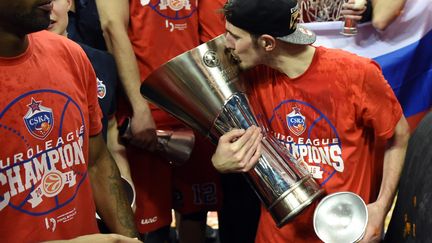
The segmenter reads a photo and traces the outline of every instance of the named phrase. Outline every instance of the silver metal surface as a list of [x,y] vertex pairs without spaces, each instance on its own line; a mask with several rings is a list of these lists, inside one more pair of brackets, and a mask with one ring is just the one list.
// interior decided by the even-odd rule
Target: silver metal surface
[[234,128],[242,128],[246,129],[253,125],[259,126],[263,129],[262,154],[256,166],[245,175],[259,197],[271,214],[279,227],[286,223],[324,192],[311,177],[308,171],[301,166],[299,162],[292,157],[286,148],[281,145],[268,131],[266,120],[258,120],[254,113],[241,85],[238,81],[239,71],[234,59],[228,53],[225,47],[225,37],[221,35],[211,41],[197,47],[173,59],[152,73],[144,82],[141,87],[141,92],[145,97],[158,106],[217,143],[220,136]]
[[187,162],[191,155],[195,142],[195,135],[191,129],[180,129],[178,130],[156,130],[157,137],[158,141],[158,146],[157,150],[164,155],[170,162],[174,166],[180,166]]
[[132,208],[134,207],[136,198],[136,192],[134,187],[132,183],[128,180],[122,176],[121,175],[121,180],[122,186],[126,194],[127,198],[128,201]]
[[357,21],[352,19],[347,18],[347,19],[344,20],[344,24],[343,28],[341,32],[342,35],[348,36],[352,36],[357,35],[358,31],[357,26]]
[[[156,151],[166,158],[172,166],[180,166],[187,162],[191,155],[195,142],[195,136],[193,132],[190,128],[181,128],[183,129],[171,130],[156,130],[157,140],[157,144]],[[121,138],[127,141],[131,141],[133,137],[132,130],[131,132],[130,118],[127,118],[124,123],[120,125],[119,131]],[[137,146],[133,143],[131,144]]]
[[368,219],[368,214],[366,205],[360,197],[354,193],[350,192],[339,192],[337,193],[331,194],[322,199],[315,210],[313,220],[315,232],[321,240],[327,243],[351,243],[360,241],[364,234]]

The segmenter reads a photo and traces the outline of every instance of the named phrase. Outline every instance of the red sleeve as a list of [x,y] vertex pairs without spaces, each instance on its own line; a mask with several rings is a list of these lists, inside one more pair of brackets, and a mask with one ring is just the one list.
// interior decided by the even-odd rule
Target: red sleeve
[[402,109],[391,87],[385,79],[379,66],[376,62],[372,61],[369,64],[365,65],[365,73],[362,88],[362,105],[361,109],[362,113],[362,119],[365,125],[374,129],[375,135],[381,138],[388,139],[393,135],[395,126],[402,116]]

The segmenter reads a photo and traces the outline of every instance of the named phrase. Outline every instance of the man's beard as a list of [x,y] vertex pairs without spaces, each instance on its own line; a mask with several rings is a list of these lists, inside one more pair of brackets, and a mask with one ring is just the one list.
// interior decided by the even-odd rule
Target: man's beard
[[226,48],[225,51],[225,52],[228,56],[230,61],[235,64],[238,65],[242,62],[241,61],[239,57],[235,54],[233,49]]
[[9,24],[9,31],[14,32],[20,35],[23,35],[43,30],[49,26],[50,22],[50,14],[51,13],[47,12],[41,15],[34,11],[38,11],[34,9],[28,13],[24,13],[12,14],[8,16],[3,16],[2,21],[6,20]]

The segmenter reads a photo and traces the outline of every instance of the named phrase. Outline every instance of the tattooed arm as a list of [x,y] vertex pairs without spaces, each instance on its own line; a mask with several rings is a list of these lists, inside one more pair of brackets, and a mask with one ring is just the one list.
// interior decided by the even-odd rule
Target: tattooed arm
[[89,173],[90,181],[92,186],[94,199],[98,213],[111,231],[111,232],[120,234],[131,237],[138,237],[138,235],[134,222],[132,210],[128,202],[120,180],[120,174],[117,166],[107,149],[101,134],[90,138],[90,152]]

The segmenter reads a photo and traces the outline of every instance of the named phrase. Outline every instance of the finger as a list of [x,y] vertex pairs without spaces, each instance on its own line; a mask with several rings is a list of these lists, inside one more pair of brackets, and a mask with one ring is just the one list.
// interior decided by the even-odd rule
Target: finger
[[358,21],[362,19],[362,16],[354,15],[345,15],[344,18],[346,19],[350,19]]
[[[257,148],[255,148],[252,146],[256,143],[255,142],[260,135],[261,134],[261,130],[258,128],[253,128],[255,129],[251,130],[253,132],[250,137],[243,146],[239,147],[241,146],[239,144],[235,144],[235,147],[237,147],[241,149],[237,152],[236,156],[241,162],[242,167],[246,162],[252,155],[248,156],[247,155],[252,153],[253,155],[253,151]],[[240,142],[242,141],[238,141],[236,143]]]
[[245,130],[243,129],[234,129],[226,133],[219,138],[219,142],[222,143],[232,143],[230,142],[242,136],[245,132]]
[[363,14],[365,12],[366,8],[365,9],[357,10],[348,10],[350,9],[341,10],[340,14],[341,12],[341,16],[342,14],[345,18],[346,15],[354,15],[359,16]]
[[352,10],[344,9],[346,10],[341,10],[340,14],[345,17],[347,15],[357,15],[357,12]]
[[254,126],[249,127],[246,131],[238,140],[234,142],[233,147],[233,151],[239,151],[244,146],[245,146],[252,137],[256,131],[257,129],[257,127],[253,125]]
[[250,159],[248,164],[245,169],[245,171],[248,171],[255,167],[255,166],[258,162],[260,157],[261,157],[262,150],[262,146],[261,142],[260,142],[257,147],[253,155]]
[[251,139],[250,138],[248,144],[243,147],[242,149],[244,153],[245,154],[242,162],[244,166],[248,165],[252,156],[254,155],[256,151],[258,146],[261,142],[262,138],[262,134],[260,130],[261,129],[256,129],[256,131]]
[[364,4],[358,5],[351,3],[344,3],[342,6],[342,11],[345,10],[362,11],[364,11],[366,8],[366,3]]
[[373,227],[367,226],[366,229],[365,233],[360,242],[369,242],[373,239],[374,235],[374,232]]

